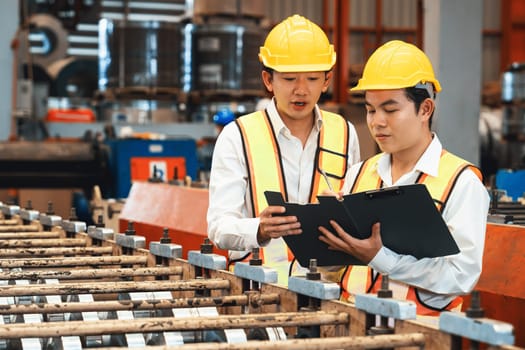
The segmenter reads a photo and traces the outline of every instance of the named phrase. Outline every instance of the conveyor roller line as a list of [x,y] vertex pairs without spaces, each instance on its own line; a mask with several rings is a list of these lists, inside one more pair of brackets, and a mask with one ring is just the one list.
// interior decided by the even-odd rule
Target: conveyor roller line
[[110,254],[113,252],[113,248],[109,246],[103,247],[97,247],[91,246],[89,247],[71,247],[49,248],[31,248],[9,249],[4,249],[0,250],[0,258],[4,259],[7,257],[19,257],[42,256],[76,255],[87,255],[106,254]]
[[[121,255],[119,256],[98,256],[76,257],[50,258],[37,258],[15,259],[0,259],[0,268],[30,268],[53,267],[66,267],[108,265],[145,265],[149,257],[140,255]],[[111,247],[100,247],[103,248],[109,248],[114,249]]]
[[40,270],[25,271],[15,272],[11,271],[7,272],[0,272],[0,280],[13,280],[22,279],[35,280],[49,278],[55,278],[59,280],[95,279],[102,278],[121,278],[125,277],[154,276],[182,275],[182,267],[160,267],[138,268],[114,268],[92,269],[83,269],[62,271]]
[[4,226],[8,225],[12,225],[11,226],[20,224],[20,221],[16,219],[0,219],[0,225]]
[[60,232],[56,231],[30,231],[26,232],[0,232],[0,240],[9,239],[19,239],[40,238],[44,238],[48,239],[57,238],[61,238],[64,236]]
[[22,296],[31,295],[35,296],[48,295],[90,294],[121,293],[143,291],[191,291],[205,289],[229,289],[231,281],[222,279],[194,279],[192,280],[153,281],[133,282],[135,281],[102,282],[95,282],[76,284],[72,283],[68,284],[42,285],[36,284],[28,285],[23,287],[15,285],[0,286],[0,296]]
[[0,248],[35,248],[39,247],[43,248],[52,247],[83,247],[87,245],[87,241],[85,239],[71,238],[62,238],[58,240],[46,239],[12,239],[0,240]]
[[238,306],[245,306],[249,304],[261,306],[264,305],[277,304],[281,301],[279,295],[275,293],[268,294],[238,295],[215,297],[199,297],[155,300],[142,300],[98,301],[94,301],[87,303],[75,302],[56,304],[45,304],[41,303],[22,305],[0,305],[0,315],[11,315],[31,313],[38,313],[42,314],[55,313],[97,312],[102,311],[133,310],[155,310],[179,308],[192,307],[200,307],[213,306],[217,307]]
[[144,318],[132,320],[68,321],[70,322],[52,322],[35,325],[27,324],[7,324],[0,327],[0,339],[9,339],[43,337],[72,336],[82,336],[102,334],[145,333],[171,331],[183,331],[242,328],[267,327],[289,327],[323,325],[343,325],[348,324],[350,318],[348,314],[343,312],[330,312],[319,311],[315,312],[292,312],[240,315],[225,315],[203,318],[185,318],[179,319],[172,317]]
[[0,226],[0,232],[29,232],[40,231],[41,229],[42,228],[38,225],[32,224],[28,225],[10,225]]
[[[423,348],[425,345],[425,336],[421,333],[409,333],[405,334],[401,334],[370,336],[337,337],[323,338],[297,339],[278,341],[251,341],[239,344],[211,343],[186,344],[175,347],[159,346],[133,349],[136,350],[193,350],[280,350],[284,349],[289,350],[332,350],[373,349],[388,348],[407,347],[416,347]],[[123,348],[109,347],[97,348],[97,350],[118,350]]]

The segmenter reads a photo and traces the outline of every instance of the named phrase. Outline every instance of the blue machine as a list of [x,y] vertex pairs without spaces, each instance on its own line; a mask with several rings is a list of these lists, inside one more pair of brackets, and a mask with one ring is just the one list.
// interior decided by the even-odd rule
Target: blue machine
[[513,201],[517,201],[517,200],[525,195],[525,170],[516,170],[500,169],[496,174],[496,188],[506,191],[507,195],[512,198]]
[[186,174],[196,181],[198,170],[197,149],[196,140],[189,138],[176,138],[178,139],[156,140],[134,139],[115,139],[106,141],[110,149],[109,162],[109,166],[112,177],[112,188],[109,190],[108,197],[119,198],[127,198],[131,186],[131,163],[132,159],[137,157],[156,158],[184,157],[185,163]]

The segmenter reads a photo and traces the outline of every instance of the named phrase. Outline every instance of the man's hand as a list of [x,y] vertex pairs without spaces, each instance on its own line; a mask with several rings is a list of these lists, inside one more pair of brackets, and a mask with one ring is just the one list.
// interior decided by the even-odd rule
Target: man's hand
[[259,228],[257,234],[257,239],[259,244],[262,244],[273,238],[278,238],[282,236],[300,234],[302,233],[301,225],[296,216],[281,216],[277,215],[285,213],[285,207],[281,206],[269,206],[261,212],[259,217],[260,219]]
[[376,223],[372,226],[371,235],[368,239],[359,239],[355,238],[342,229],[342,227],[331,219],[330,223],[337,234],[337,236],[324,227],[319,227],[319,231],[321,232],[319,239],[327,244],[330,249],[341,251],[349,254],[367,264],[372,260],[381,248],[383,246],[380,233],[380,223]]

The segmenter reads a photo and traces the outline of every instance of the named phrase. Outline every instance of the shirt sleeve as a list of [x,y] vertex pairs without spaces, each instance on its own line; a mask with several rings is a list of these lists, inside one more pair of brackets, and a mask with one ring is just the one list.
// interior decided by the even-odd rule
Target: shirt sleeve
[[257,232],[260,219],[251,217],[250,208],[247,203],[248,175],[246,169],[241,136],[236,123],[230,123],[223,130],[217,139],[213,154],[209,186],[209,205],[207,214],[208,236],[219,248],[233,250],[249,250],[258,246],[257,239]]
[[453,190],[443,213],[443,217],[460,250],[460,253],[445,257],[417,259],[413,256],[397,254],[384,246],[368,265],[378,272],[389,275],[391,279],[421,288],[434,293],[445,294],[463,294],[468,293],[473,289],[481,274],[487,217],[490,199],[487,191],[481,182],[471,170],[466,170],[460,176]]

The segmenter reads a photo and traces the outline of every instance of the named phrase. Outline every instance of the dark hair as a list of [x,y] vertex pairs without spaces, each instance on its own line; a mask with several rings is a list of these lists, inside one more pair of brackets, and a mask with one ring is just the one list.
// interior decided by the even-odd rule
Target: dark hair
[[[413,87],[408,87],[410,88],[405,88],[405,93],[408,99],[414,102],[416,113],[418,113],[422,102],[428,98],[432,98],[431,97],[426,89]],[[434,112],[433,110],[432,114],[429,119],[429,128],[431,128]]]

